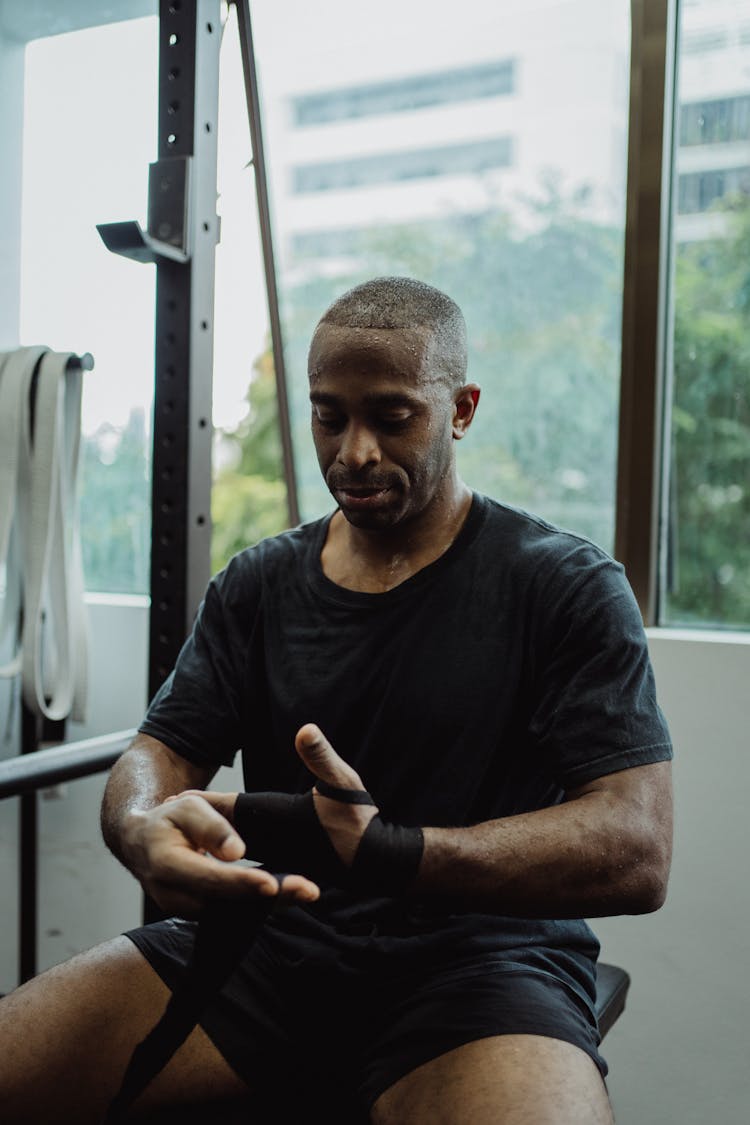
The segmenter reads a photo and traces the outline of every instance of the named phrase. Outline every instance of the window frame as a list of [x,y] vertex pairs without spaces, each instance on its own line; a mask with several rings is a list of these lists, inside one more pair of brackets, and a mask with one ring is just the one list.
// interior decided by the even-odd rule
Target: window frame
[[629,128],[618,459],[615,519],[615,556],[623,563],[646,625],[658,625],[662,569],[665,563],[669,446],[667,421],[670,415],[671,323],[671,288],[672,252],[670,234],[675,153],[675,115],[678,0],[631,0],[632,25]]

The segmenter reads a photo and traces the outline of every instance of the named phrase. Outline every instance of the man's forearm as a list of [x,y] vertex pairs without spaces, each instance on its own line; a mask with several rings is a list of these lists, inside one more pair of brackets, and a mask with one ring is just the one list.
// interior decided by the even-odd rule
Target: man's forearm
[[114,765],[107,783],[101,809],[101,826],[105,842],[120,861],[129,866],[123,834],[125,825],[132,814],[144,812],[160,804],[168,798],[187,789],[204,788],[211,779],[211,773],[192,764],[149,735],[138,734],[131,745]]
[[560,805],[525,814],[456,829],[424,828],[424,854],[413,890],[415,895],[455,903],[457,908],[476,909],[527,917],[589,917],[626,913],[642,913],[657,909],[664,899],[671,852],[671,804],[665,797],[660,814],[651,801],[625,800],[608,790],[593,790]]

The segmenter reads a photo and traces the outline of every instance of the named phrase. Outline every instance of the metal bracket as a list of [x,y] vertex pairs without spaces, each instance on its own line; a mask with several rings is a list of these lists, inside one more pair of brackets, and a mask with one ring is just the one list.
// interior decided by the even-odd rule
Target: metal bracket
[[149,164],[148,210],[148,228],[145,232],[137,221],[131,220],[97,225],[97,229],[104,243],[110,251],[140,262],[156,263],[160,258],[184,264],[191,259],[191,249],[189,242],[190,225],[189,220],[191,155],[182,155],[163,158]]

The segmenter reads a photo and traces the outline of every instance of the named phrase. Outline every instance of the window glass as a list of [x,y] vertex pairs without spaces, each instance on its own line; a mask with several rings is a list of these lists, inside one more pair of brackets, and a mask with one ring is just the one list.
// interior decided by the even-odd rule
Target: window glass
[[675,212],[673,219],[673,357],[670,496],[667,517],[661,622],[669,625],[750,626],[750,17],[746,4],[735,0],[696,0],[680,9]]
[[254,36],[259,67],[301,507],[307,519],[331,508],[310,441],[305,352],[315,323],[329,302],[354,283],[381,274],[411,275],[445,289],[466,314],[470,339],[470,378],[482,385],[483,397],[471,435],[458,449],[462,473],[474,488],[523,506],[612,547],[620,343],[629,56],[628,0],[465,0],[459,19],[448,19],[430,2],[385,0],[367,11],[342,1],[296,6],[293,20],[285,6],[261,0],[253,6]]
[[137,218],[145,227],[148,165],[156,156],[158,21],[153,16],[33,40],[26,48],[24,122],[21,312],[20,338],[23,344],[41,343],[62,351],[93,354],[96,368],[84,376],[80,512],[86,587],[93,591],[143,593],[148,591],[150,528],[150,421],[153,387],[154,271],[106,251],[95,224]]

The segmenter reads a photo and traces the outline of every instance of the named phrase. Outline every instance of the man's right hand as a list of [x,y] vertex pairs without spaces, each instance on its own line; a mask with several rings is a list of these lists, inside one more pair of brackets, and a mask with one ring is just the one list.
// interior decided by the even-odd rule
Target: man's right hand
[[188,918],[198,917],[213,900],[279,896],[280,900],[304,903],[315,901],[320,893],[316,884],[298,874],[284,874],[283,887],[269,871],[236,863],[245,855],[245,845],[232,826],[201,794],[194,790],[177,795],[146,811],[130,811],[122,824],[121,847],[127,865],[140,882],[148,896],[166,913]]

